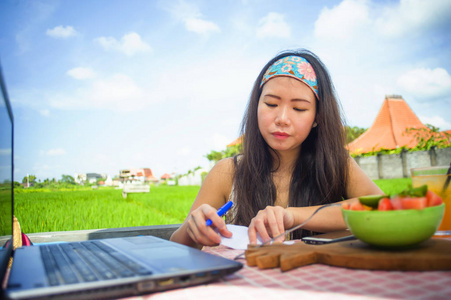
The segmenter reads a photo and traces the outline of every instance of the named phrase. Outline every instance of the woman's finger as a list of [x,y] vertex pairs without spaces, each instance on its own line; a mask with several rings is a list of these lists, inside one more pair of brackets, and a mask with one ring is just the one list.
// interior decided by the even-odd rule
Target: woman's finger
[[269,241],[271,237],[270,236],[267,230],[266,223],[267,225],[267,216],[266,212],[262,211],[260,211],[257,215],[252,221],[253,221],[256,232],[257,233],[259,234],[262,239],[263,243]]
[[251,221],[250,226],[249,224],[248,231],[249,243],[255,245],[257,244],[257,233],[255,227],[253,223],[253,221]]
[[277,236],[281,233],[280,226],[279,222],[283,221],[283,219],[279,219],[280,213],[278,213],[277,209],[272,208],[270,207],[265,208],[267,228],[269,229],[272,238],[276,237]]
[[[278,233],[277,235],[273,235],[273,237],[280,235],[285,232],[285,226],[284,222],[285,214],[286,210],[282,208],[275,211],[278,229]],[[285,235],[283,235],[275,241],[279,242],[283,242],[285,239]]]
[[209,246],[218,245],[221,240],[220,236],[210,227],[205,225],[206,219],[205,215],[201,210],[197,210],[192,213],[190,218],[188,222],[188,227],[191,231],[192,237],[197,243],[202,245]]

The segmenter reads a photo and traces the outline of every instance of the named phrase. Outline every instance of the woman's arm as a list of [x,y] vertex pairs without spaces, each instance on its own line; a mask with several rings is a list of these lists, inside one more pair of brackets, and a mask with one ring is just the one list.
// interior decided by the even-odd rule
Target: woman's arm
[[358,165],[352,157],[349,157],[348,162],[349,163],[348,168],[349,172],[346,189],[348,198],[355,198],[360,197],[366,195],[371,195],[384,194],[382,190],[368,177]]
[[[218,162],[211,170],[205,179],[187,217],[181,227],[172,234],[170,240],[193,247],[201,248],[203,246],[212,246],[220,243],[220,237],[213,229],[218,228],[221,235],[231,238],[231,232],[227,230],[224,220],[217,215],[217,210],[226,203],[232,188],[233,180],[233,173],[234,167],[233,158],[228,158]],[[214,223],[210,226],[206,226],[206,220],[210,219]]]
[[[255,244],[257,240],[256,237],[258,232],[264,241],[268,240],[272,237],[276,236],[288,229],[298,225],[305,221],[319,206],[301,207],[293,207],[285,208],[273,206],[269,206],[257,214],[252,220],[248,231],[251,244]],[[383,194],[383,192],[361,169],[351,156],[348,161],[348,177],[346,189],[348,199],[338,202],[352,202],[357,201],[357,197],[375,194]],[[303,226],[303,229],[311,230],[319,232],[327,232],[345,229],[346,227],[341,212],[341,207],[330,207],[322,210],[315,215],[308,223]]]

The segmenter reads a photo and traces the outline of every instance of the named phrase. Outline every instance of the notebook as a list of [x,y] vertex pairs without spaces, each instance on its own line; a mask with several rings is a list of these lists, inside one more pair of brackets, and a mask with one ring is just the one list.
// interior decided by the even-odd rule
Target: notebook
[[[241,263],[203,252],[189,247],[151,236],[103,239],[78,242],[34,245],[12,250],[13,224],[13,161],[14,145],[13,114],[0,68],[1,99],[0,106],[0,236],[7,236],[8,242],[0,250],[0,270],[1,282],[7,282],[2,288],[1,298],[18,299],[30,298],[34,299],[45,298],[86,299],[97,298],[116,298],[190,286],[211,281],[232,273],[243,267]],[[11,268],[8,268],[8,260],[13,257]]]

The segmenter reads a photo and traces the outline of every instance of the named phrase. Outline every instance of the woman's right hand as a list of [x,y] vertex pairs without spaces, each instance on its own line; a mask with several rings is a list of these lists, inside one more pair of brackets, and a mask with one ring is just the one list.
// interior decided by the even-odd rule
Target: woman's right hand
[[[250,244],[257,244],[257,234],[260,235],[263,242],[266,242],[273,238],[282,234],[285,232],[286,228],[290,228],[293,226],[294,218],[292,214],[288,209],[278,206],[268,206],[264,209],[259,211],[256,216],[252,219],[250,224],[248,228],[248,233]],[[281,236],[283,237],[278,238],[277,242],[283,242],[286,236]]]
[[[217,214],[217,210],[213,207],[207,204],[202,204],[196,209],[192,211],[188,217],[187,224],[187,232],[189,236],[196,244],[206,246],[215,246],[220,244],[221,240],[221,235],[229,238],[233,235],[227,228],[224,219]],[[212,222],[212,226],[207,226],[206,222],[209,218]],[[219,234],[213,229],[218,228]]]

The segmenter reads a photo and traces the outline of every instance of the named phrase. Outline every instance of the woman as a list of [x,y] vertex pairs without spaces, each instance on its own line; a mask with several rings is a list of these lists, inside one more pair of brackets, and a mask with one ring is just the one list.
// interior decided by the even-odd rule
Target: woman
[[[172,241],[199,248],[220,244],[220,235],[231,238],[231,232],[227,230],[225,222],[215,211],[230,199],[234,205],[229,217],[231,223],[248,226],[249,241],[256,244],[258,234],[266,241],[303,222],[321,205],[340,201],[349,202],[356,201],[356,197],[372,194],[384,194],[368,176],[367,177],[345,150],[344,128],[330,77],[324,65],[313,53],[305,50],[281,53],[266,64],[256,80],[242,125],[243,143],[243,154],[236,157],[224,159],[217,163],[208,174],[184,223],[171,237]],[[339,207],[332,207],[321,211],[298,232],[293,237],[298,238],[309,233],[304,230],[327,232],[346,228]],[[213,226],[206,226],[206,219],[211,219]],[[219,234],[214,231],[216,227]]]

